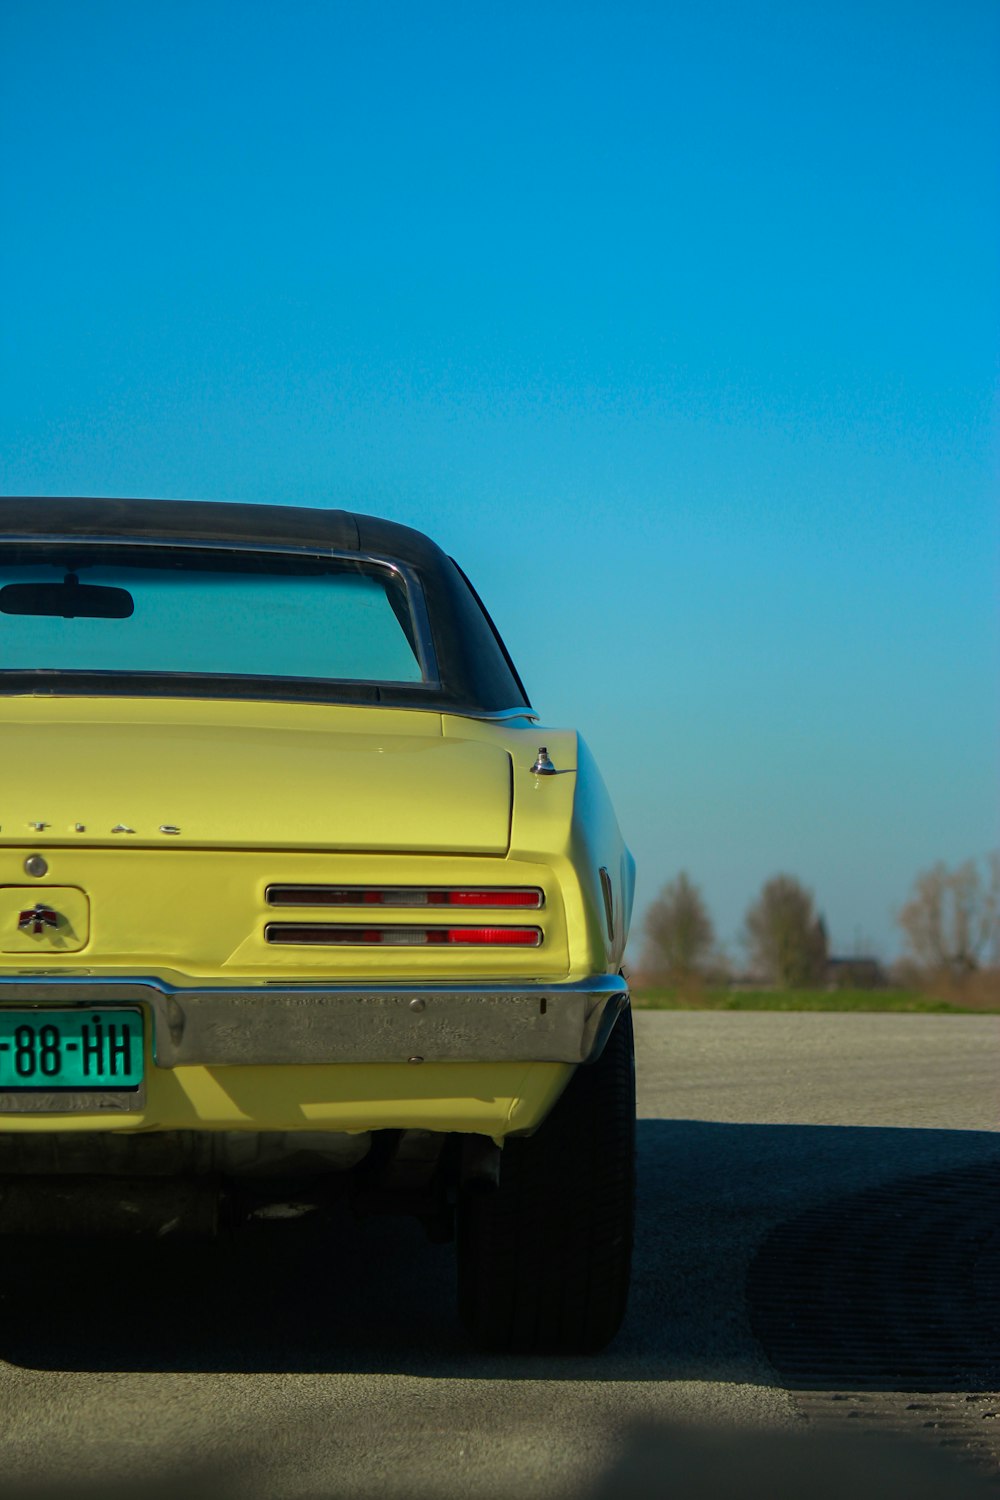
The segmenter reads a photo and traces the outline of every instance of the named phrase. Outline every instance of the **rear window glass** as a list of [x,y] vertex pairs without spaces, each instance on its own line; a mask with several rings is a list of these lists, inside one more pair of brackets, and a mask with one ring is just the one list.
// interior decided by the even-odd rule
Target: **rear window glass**
[[171,552],[168,566],[148,566],[131,560],[117,567],[115,557],[92,561],[83,548],[60,559],[25,560],[23,548],[16,563],[0,558],[0,671],[48,670],[74,672],[169,673],[411,684],[428,680],[426,644],[421,654],[409,587],[394,569],[373,564],[228,553],[222,566],[217,555]]

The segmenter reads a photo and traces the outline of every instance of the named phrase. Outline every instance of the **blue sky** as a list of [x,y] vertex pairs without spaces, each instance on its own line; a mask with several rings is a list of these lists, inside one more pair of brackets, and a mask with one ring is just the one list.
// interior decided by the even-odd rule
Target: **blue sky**
[[762,880],[783,869],[813,888],[838,949],[897,950],[892,916],[920,868],[984,853],[999,841],[1000,777],[996,376],[1000,210],[996,172],[1000,11],[991,0],[895,3],[457,4],[6,0],[0,16],[0,490],[9,493],[133,494],[345,505],[428,529],[465,566],[497,618],[538,708],[551,723],[578,723],[598,756],[640,867],[639,908],[682,866],[703,886],[721,938],[731,943]]

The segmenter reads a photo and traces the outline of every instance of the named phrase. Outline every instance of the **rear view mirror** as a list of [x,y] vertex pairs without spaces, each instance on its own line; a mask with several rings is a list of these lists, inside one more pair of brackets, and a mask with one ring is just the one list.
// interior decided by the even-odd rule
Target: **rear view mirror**
[[100,585],[80,584],[77,575],[71,573],[60,583],[7,584],[0,589],[0,613],[11,615],[48,616],[70,618],[126,619],[134,613],[134,600],[126,589]]

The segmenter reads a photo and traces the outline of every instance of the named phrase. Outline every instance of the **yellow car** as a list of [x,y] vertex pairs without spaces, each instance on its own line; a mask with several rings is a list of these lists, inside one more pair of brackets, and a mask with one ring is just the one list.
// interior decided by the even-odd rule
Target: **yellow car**
[[569,1351],[602,1348],[620,1326],[629,1280],[633,1186],[634,1082],[629,997],[620,971],[632,904],[633,867],[596,766],[576,732],[541,727],[497,631],[461,568],[418,531],[338,510],[156,501],[0,499],[0,1228],[147,1226],[159,1234],[323,1208],[345,1194],[357,1210],[417,1213],[434,1237],[457,1239],[459,1312],[475,1341],[493,1349]]

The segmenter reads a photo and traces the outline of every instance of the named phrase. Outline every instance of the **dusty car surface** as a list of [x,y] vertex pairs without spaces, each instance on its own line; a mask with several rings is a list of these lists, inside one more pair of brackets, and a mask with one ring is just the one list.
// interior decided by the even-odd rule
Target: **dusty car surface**
[[541,726],[492,621],[459,567],[418,531],[345,511],[205,503],[67,499],[0,499],[0,1229],[149,1227],[159,1234],[317,1208],[344,1194],[359,1212],[413,1212],[436,1238],[457,1240],[459,1313],[476,1341],[497,1349],[579,1350],[603,1347],[620,1326],[629,1280],[633,1183],[634,1081],[628,989],[620,971],[632,903],[633,867],[595,764],[576,732]]

